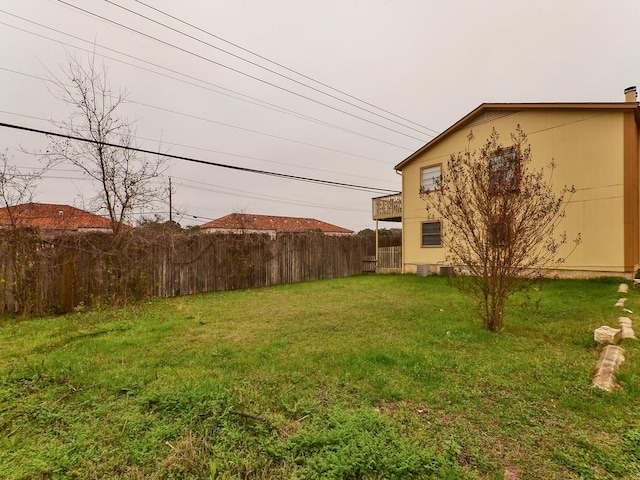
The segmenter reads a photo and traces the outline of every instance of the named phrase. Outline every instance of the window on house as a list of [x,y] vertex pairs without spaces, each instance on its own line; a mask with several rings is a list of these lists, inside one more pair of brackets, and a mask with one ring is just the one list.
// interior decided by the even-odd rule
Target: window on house
[[517,191],[519,185],[520,167],[518,158],[516,145],[511,147],[502,148],[490,155],[489,160],[489,187],[491,192],[495,194],[502,194]]
[[421,192],[433,191],[439,188],[441,177],[441,165],[430,166],[432,167],[421,168]]
[[441,246],[442,242],[441,235],[441,221],[435,221],[431,222],[422,222],[421,243],[422,246]]
[[498,219],[491,224],[489,232],[490,240],[493,246],[505,247],[509,245],[511,238],[510,230],[510,226],[506,219]]

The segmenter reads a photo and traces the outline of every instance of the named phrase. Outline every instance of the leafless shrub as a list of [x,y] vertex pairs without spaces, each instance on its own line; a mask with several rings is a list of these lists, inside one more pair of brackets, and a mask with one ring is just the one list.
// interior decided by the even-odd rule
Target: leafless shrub
[[[457,277],[455,285],[476,300],[486,327],[493,332],[503,327],[503,312],[505,303],[512,293],[525,286],[528,281],[547,275],[566,260],[561,253],[568,242],[567,233],[559,230],[559,223],[564,218],[568,201],[575,191],[574,186],[553,187],[552,174],[557,165],[552,161],[547,167],[537,170],[532,168],[532,152],[525,133],[518,124],[515,132],[511,134],[511,145],[503,146],[495,129],[481,149],[452,154],[435,188],[421,192],[430,218],[442,221],[442,244],[446,249],[447,259],[463,277]],[[569,255],[580,242],[579,233],[568,250]],[[475,140],[470,132],[469,143]]]

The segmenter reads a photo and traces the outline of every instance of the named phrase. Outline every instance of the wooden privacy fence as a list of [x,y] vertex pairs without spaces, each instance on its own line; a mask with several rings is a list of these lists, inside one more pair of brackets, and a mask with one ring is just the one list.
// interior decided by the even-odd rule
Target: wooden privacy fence
[[377,270],[388,271],[401,271],[402,267],[402,246],[391,246],[389,247],[382,247],[378,249],[378,255]]
[[378,250],[378,258],[374,255],[365,255],[363,259],[363,273],[402,273],[402,246],[394,246],[392,247],[380,247]]
[[284,234],[273,237],[256,234],[182,234],[136,230],[117,240],[110,234],[71,234],[44,239],[38,232],[23,233],[3,232],[0,245],[0,312],[67,312],[80,305],[120,304],[136,298],[174,296],[251,287],[257,287],[347,276],[361,273],[363,264],[363,240],[357,236],[328,236],[320,234]]

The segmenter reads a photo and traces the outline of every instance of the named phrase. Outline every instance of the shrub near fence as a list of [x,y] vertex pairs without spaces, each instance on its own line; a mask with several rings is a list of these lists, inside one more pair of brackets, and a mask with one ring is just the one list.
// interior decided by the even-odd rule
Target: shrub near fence
[[347,276],[362,273],[363,240],[356,236],[328,236],[320,234],[285,234],[274,237],[257,234],[186,234],[155,230],[133,229],[118,239],[106,233],[69,234],[46,238],[36,232],[24,233],[9,241],[12,232],[2,232],[3,241],[0,247],[0,311],[33,313],[69,311],[80,305],[123,304],[133,299],[153,296],[166,297],[233,289],[264,286]]

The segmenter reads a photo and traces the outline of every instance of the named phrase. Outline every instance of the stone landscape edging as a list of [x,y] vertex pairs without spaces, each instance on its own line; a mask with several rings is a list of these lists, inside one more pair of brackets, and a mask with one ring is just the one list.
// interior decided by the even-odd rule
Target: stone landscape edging
[[[624,361],[625,350],[616,344],[627,339],[637,339],[633,330],[631,317],[618,317],[618,322],[621,329],[617,329],[607,326],[602,326],[594,330],[594,340],[600,344],[605,344],[604,348],[602,349],[594,370],[595,372],[591,382],[593,386],[609,392],[620,387],[615,377],[615,373]],[[618,298],[614,306],[617,307],[622,307],[624,312],[634,313],[624,307],[628,298]],[[621,283],[618,288],[618,293],[627,293],[629,288],[627,283]]]

